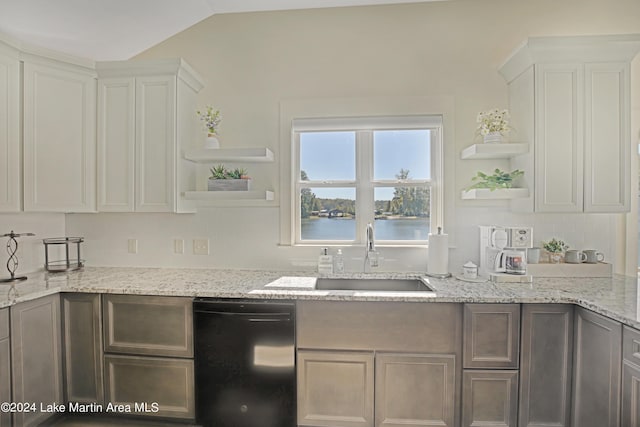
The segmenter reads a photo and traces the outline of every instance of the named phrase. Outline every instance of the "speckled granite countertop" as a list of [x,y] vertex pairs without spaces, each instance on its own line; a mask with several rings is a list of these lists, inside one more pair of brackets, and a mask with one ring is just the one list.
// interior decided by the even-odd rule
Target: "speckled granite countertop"
[[[463,282],[455,279],[427,279],[435,293],[422,292],[320,291],[314,289],[316,273],[310,272],[142,268],[107,268],[89,267],[77,272],[49,274],[42,272],[30,274],[28,280],[0,286],[0,307],[6,307],[17,303],[60,292],[77,292],[201,297],[289,299],[361,301],[473,302],[478,303],[571,303],[587,308],[633,327],[640,328],[640,313],[636,278],[615,277],[611,278],[536,278],[532,284],[480,283]],[[366,277],[393,278],[421,277],[417,274],[377,273]],[[361,277],[363,274],[349,274],[348,277]]]

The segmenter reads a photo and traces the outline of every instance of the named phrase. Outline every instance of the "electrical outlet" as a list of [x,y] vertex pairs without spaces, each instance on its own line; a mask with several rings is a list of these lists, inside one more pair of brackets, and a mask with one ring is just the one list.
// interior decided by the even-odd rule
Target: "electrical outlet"
[[177,254],[184,254],[184,240],[182,239],[174,239],[174,253]]
[[209,255],[209,240],[205,238],[201,239],[194,239],[193,242],[193,254],[196,255]]
[[138,243],[137,239],[128,239],[128,253],[133,254],[137,254],[138,250]]

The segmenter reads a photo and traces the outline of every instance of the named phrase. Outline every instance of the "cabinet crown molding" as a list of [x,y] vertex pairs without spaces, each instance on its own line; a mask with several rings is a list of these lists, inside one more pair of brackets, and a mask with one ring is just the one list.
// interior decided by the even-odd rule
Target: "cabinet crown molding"
[[46,61],[48,60],[50,64],[55,63],[63,64],[68,67],[73,65],[78,69],[85,69],[85,71],[91,71],[95,72],[95,62],[91,59],[77,56],[29,44],[13,38],[0,32],[0,53],[10,52],[14,57],[16,54],[21,61],[27,60],[38,61],[36,60]]
[[499,72],[507,82],[511,82],[523,72],[534,64],[549,63],[590,62],[630,62],[640,51],[640,34],[623,34],[621,35],[562,36],[529,37],[511,54],[499,68]]
[[183,58],[176,58],[174,59],[142,60],[112,61],[104,61],[96,63],[96,68],[99,78],[131,77],[140,76],[147,76],[176,75],[198,93],[204,86],[203,79]]

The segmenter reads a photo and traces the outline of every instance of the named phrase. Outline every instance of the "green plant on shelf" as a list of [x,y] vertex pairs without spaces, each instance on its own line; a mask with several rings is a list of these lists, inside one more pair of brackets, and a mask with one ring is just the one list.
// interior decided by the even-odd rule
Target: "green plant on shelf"
[[543,248],[548,252],[553,254],[557,254],[565,252],[569,247],[565,242],[559,239],[553,238],[547,242],[543,242]]
[[517,169],[510,172],[506,172],[496,168],[493,174],[489,175],[482,172],[477,172],[477,175],[472,178],[472,181],[476,181],[475,183],[465,189],[467,191],[474,189],[488,189],[491,191],[498,189],[512,188],[515,180],[524,175],[523,171]]
[[226,169],[225,165],[218,165],[210,169],[211,173],[210,180],[233,179],[250,179],[247,171],[243,168],[238,168],[231,170]]

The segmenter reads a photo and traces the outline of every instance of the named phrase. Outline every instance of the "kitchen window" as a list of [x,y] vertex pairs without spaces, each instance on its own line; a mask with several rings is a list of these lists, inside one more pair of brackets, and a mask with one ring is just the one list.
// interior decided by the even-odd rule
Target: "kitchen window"
[[293,187],[295,244],[355,244],[363,242],[366,223],[374,224],[374,236],[379,244],[398,245],[426,245],[429,232],[439,219],[442,204],[440,187],[442,172],[442,120],[440,116],[408,116],[402,117],[345,118],[329,119],[295,119],[293,123],[294,183]]

